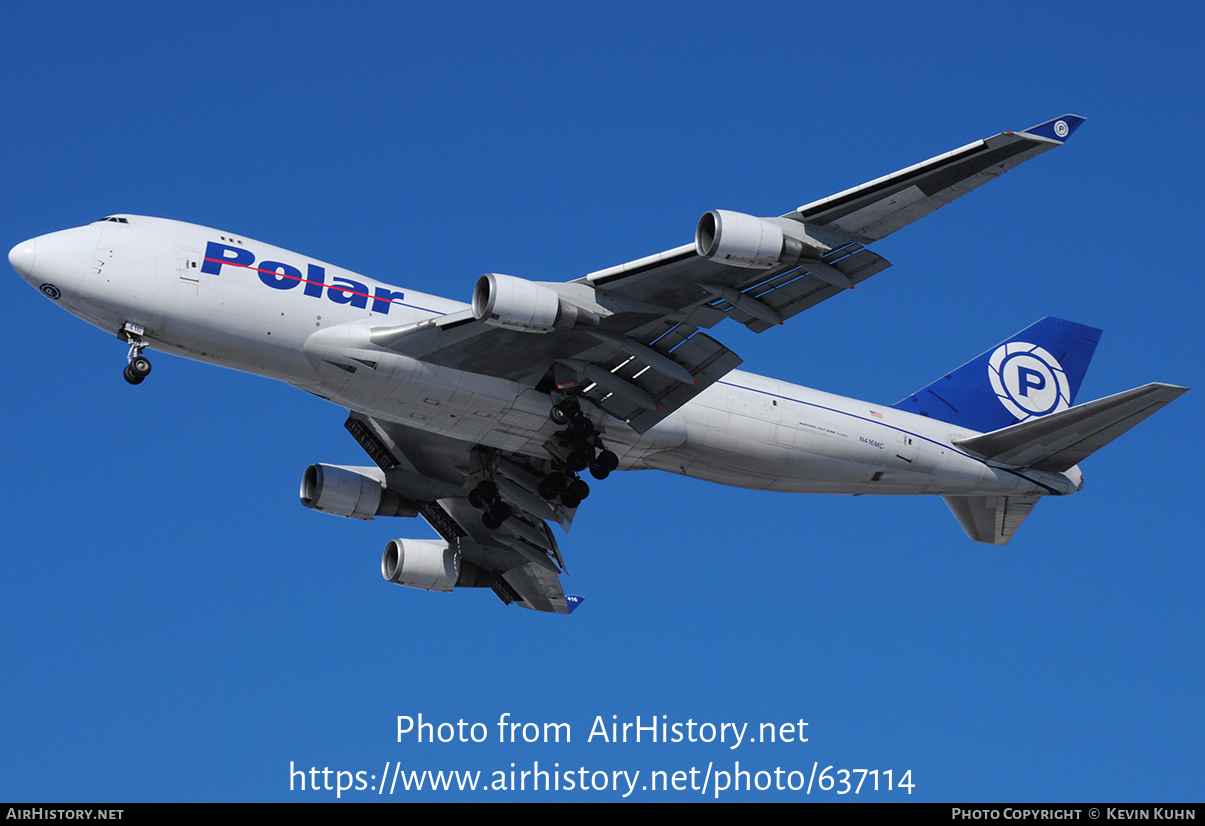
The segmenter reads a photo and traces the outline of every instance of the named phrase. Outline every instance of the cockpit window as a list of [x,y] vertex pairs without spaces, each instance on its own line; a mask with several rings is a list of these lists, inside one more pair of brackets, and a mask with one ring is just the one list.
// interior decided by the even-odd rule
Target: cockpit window
[[124,217],[116,216],[108,216],[101,219],[97,222],[113,222],[125,224],[128,224],[128,219]]

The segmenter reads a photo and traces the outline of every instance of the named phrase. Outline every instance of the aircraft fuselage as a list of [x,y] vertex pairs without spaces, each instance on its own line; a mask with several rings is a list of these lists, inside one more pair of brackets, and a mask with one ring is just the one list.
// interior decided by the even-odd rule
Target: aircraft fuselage
[[[476,444],[541,458],[558,425],[549,420],[549,396],[512,380],[432,364],[370,343],[370,330],[412,324],[466,308],[463,303],[398,287],[261,242],[191,224],[137,216],[117,216],[92,224],[39,237],[13,250],[13,262],[31,284],[87,322],[114,334],[129,322],[140,326],[152,348],[277,379],[369,416]],[[944,422],[739,371],[733,371],[643,435],[595,410],[590,414],[623,469],[658,469],[730,485],[775,491],[850,494],[1035,495],[1078,491],[1078,473],[1018,473],[994,467],[952,445],[973,432]]]

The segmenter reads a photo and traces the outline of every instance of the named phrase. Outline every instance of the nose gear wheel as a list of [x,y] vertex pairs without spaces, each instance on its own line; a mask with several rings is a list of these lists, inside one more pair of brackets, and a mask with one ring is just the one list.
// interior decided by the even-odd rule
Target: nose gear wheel
[[127,359],[127,365],[123,372],[124,379],[132,385],[137,385],[144,381],[151,371],[151,361],[143,356],[142,352],[148,345],[142,336],[144,329],[140,326],[127,321],[118,336],[130,344]]

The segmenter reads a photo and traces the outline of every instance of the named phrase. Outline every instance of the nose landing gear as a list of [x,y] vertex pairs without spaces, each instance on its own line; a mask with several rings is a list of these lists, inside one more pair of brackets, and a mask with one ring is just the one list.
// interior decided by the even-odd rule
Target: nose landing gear
[[151,364],[149,360],[142,356],[136,356],[131,358],[123,373],[125,380],[132,385],[137,385],[141,383],[151,371]]
[[128,363],[123,372],[124,379],[131,385],[138,385],[148,376],[152,369],[150,360],[143,356],[142,351],[149,345],[142,337],[144,330],[141,326],[127,322],[120,333],[120,337],[131,345],[128,354]]

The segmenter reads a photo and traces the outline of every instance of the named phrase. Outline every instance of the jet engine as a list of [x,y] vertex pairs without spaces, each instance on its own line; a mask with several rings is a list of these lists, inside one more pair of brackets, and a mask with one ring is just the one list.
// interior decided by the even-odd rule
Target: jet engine
[[712,210],[701,216],[696,229],[696,251],[699,256],[719,263],[748,268],[768,269],[780,266],[792,266],[805,259],[818,260],[829,250],[809,237],[802,226],[795,227],[793,222],[780,219],[766,219],[727,210]]
[[347,467],[313,463],[305,470],[300,488],[301,502],[308,508],[335,515],[371,521],[374,516],[391,516],[414,517],[419,513],[417,504],[387,488],[384,472],[376,467]]
[[557,292],[542,284],[507,275],[488,273],[479,278],[472,295],[472,308],[475,317],[490,325],[531,333],[548,333],[558,329],[570,329],[582,325],[596,327],[599,319],[596,314],[564,300]]
[[385,580],[399,585],[426,590],[449,592],[455,587],[491,587],[497,576],[461,558],[460,554],[449,547],[447,542],[439,540],[394,539],[385,546],[380,569]]

